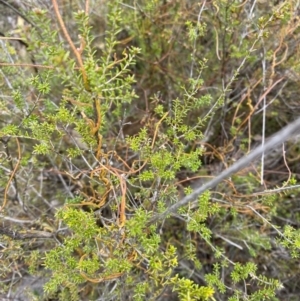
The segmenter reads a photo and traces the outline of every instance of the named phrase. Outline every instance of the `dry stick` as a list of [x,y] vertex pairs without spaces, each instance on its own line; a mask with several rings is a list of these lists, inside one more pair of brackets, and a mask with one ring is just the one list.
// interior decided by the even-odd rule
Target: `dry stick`
[[251,162],[259,157],[264,152],[266,153],[285,141],[293,135],[296,131],[300,129],[300,117],[297,120],[291,123],[278,132],[268,139],[268,140],[263,146],[261,145],[255,149],[247,155],[243,157],[234,164],[213,179],[209,182],[194,190],[193,192],[182,199],[175,204],[169,207],[165,212],[150,219],[149,223],[153,223],[162,220],[172,213],[174,213],[180,208],[190,203],[197,202],[200,195],[207,190],[215,187],[224,180],[229,177],[241,170],[251,163]]
[[54,69],[54,67],[53,66],[41,65],[33,64],[17,63],[6,63],[0,62],[0,66],[5,66],[22,67],[28,67],[39,68]]
[[6,184],[4,192],[4,198],[2,206],[0,208],[0,213],[6,205],[7,203],[7,197],[8,191],[10,187],[10,185],[15,176],[15,175],[20,164],[21,158],[21,151],[20,144],[18,138],[14,138],[16,139],[18,154],[18,159],[16,164],[11,174],[7,183]]
[[16,231],[12,230],[7,227],[0,227],[0,233],[1,235],[5,235],[13,239],[18,240],[30,239],[35,238],[39,238],[44,239],[53,238],[53,233],[48,232],[44,231],[28,230],[30,231]]
[[23,19],[28,23],[34,27],[38,29],[38,27],[33,23],[23,14],[22,14],[20,10],[11,4],[7,2],[10,2],[8,1],[0,0],[0,4],[1,3],[6,6],[10,8],[12,10],[19,16]]

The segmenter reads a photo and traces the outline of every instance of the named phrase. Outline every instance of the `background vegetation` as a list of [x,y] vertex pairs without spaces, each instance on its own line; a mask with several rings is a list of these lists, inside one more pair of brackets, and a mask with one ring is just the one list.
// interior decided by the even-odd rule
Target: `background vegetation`
[[11,300],[297,300],[300,293],[298,273],[300,239],[299,224],[299,163],[299,139],[297,135],[284,144],[203,194],[194,201],[165,216],[164,212],[195,189],[214,178],[286,125],[299,117],[299,1],[172,0],[106,1],[18,1],[0,0],[0,179],[1,183],[0,234],[0,297]]

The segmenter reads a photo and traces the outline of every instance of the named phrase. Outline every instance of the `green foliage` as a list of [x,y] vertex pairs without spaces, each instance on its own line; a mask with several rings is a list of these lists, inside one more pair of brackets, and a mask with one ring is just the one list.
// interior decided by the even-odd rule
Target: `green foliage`
[[205,301],[208,300],[213,300],[214,289],[213,289],[209,287],[201,287],[192,282],[191,280],[187,279],[179,279],[177,274],[176,276],[171,279],[171,283],[173,283],[174,284],[173,291],[178,291],[178,295],[180,300],[182,301],[201,300]]
[[[32,9],[25,14],[31,24],[17,31],[28,46],[25,51],[30,62],[26,61],[18,47],[11,47],[9,38],[1,40],[0,159],[0,181],[3,187],[1,209],[1,278],[10,283],[10,278],[23,272],[19,267],[26,267],[31,275],[46,279],[40,300],[47,296],[56,300],[203,300],[279,300],[283,295],[281,282],[298,274],[293,265],[281,258],[299,259],[300,231],[296,228],[298,216],[293,203],[298,196],[297,169],[293,164],[299,156],[298,140],[286,145],[279,165],[278,153],[259,164],[253,161],[251,168],[243,170],[201,194],[198,198],[172,212],[167,211],[196,188],[203,185],[249,152],[261,137],[261,113],[268,122],[267,134],[273,134],[283,123],[276,118],[276,113],[298,106],[294,96],[299,94],[298,86],[287,80],[286,70],[297,72],[299,65],[294,45],[299,23],[294,17],[295,3],[287,0],[277,5],[262,1],[254,4],[222,1],[195,4],[187,1],[111,1],[100,6],[91,0],[89,13],[81,10],[84,6],[77,0],[59,4],[63,22],[56,12],[41,8]],[[277,166],[285,166],[277,173],[285,175],[278,180],[274,175]],[[0,289],[5,294],[10,288],[3,285]],[[263,171],[265,178],[264,186],[260,184]],[[268,96],[268,105],[261,105]],[[300,291],[290,285],[291,291]]]
[[283,236],[278,238],[278,242],[282,244],[282,245],[290,250],[292,258],[299,258],[300,254],[300,231],[296,229],[291,226],[288,225],[284,227]]

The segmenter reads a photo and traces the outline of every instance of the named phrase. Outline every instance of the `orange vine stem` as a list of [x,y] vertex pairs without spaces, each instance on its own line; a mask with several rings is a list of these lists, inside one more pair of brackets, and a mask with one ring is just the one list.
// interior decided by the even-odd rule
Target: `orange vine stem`
[[90,90],[89,87],[87,75],[84,67],[82,59],[80,53],[76,48],[73,42],[70,37],[66,28],[63,20],[60,14],[58,6],[56,0],[52,0],[52,3],[59,23],[64,35],[72,50],[77,59],[83,78],[84,86],[86,90]]

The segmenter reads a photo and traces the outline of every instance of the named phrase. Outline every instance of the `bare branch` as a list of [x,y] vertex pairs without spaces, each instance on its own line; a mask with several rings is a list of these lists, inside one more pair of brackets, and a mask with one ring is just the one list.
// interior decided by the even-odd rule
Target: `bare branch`
[[25,231],[15,231],[7,227],[0,227],[0,235],[5,235],[13,239],[17,240],[30,239],[35,238],[48,239],[53,237],[53,233],[48,232],[44,231],[31,230]]

